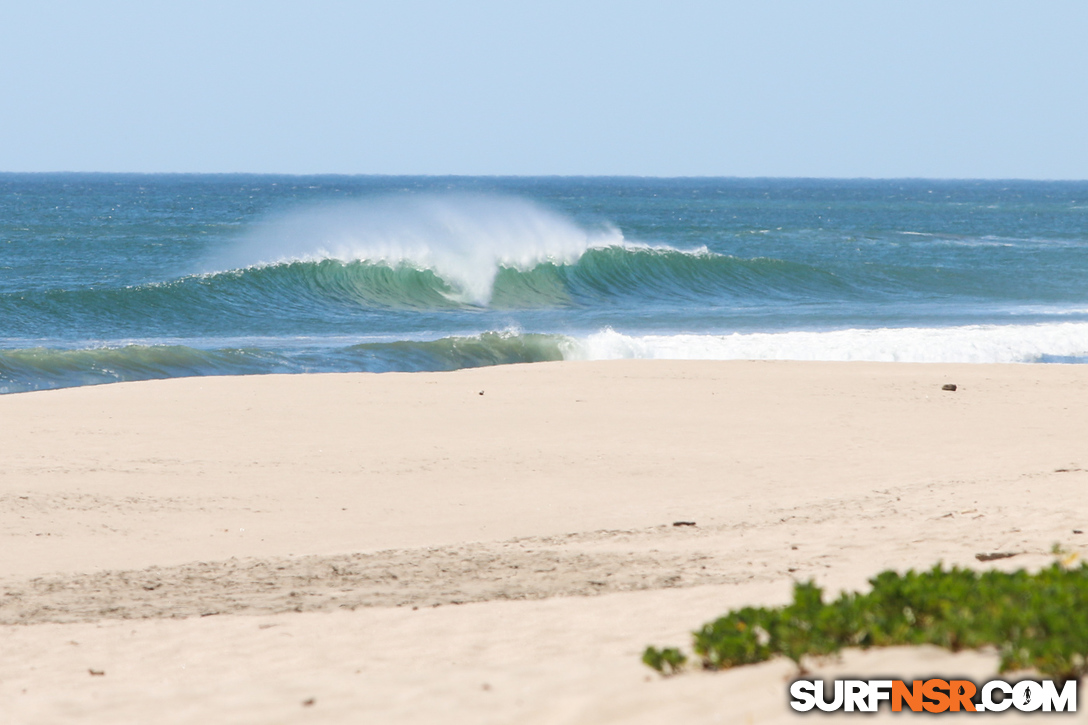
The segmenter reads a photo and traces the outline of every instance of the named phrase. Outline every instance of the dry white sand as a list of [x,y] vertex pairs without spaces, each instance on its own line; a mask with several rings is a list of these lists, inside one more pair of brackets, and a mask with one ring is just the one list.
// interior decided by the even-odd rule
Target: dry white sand
[[[859,588],[879,570],[948,564],[1033,568],[1050,562],[1053,543],[1079,552],[1088,546],[1088,484],[1088,368],[1081,366],[938,365],[631,361],[513,366],[435,374],[275,376],[157,381],[0,397],[0,723],[449,722],[453,723],[766,722],[791,718],[786,696],[787,662],[662,680],[638,662],[646,643],[688,645],[688,631],[736,605],[784,603],[793,580],[812,578],[829,589]],[[858,653],[825,665],[828,672],[989,676],[997,663],[991,654],[899,649]],[[982,565],[975,555],[995,552],[1018,555]]]

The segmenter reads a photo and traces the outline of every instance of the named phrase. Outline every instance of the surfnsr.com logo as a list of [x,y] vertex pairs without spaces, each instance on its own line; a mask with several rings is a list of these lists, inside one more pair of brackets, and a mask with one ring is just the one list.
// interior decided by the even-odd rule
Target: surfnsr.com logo
[[823,711],[876,712],[883,702],[887,702],[893,712],[907,711],[935,713],[946,712],[1001,712],[1011,708],[1024,712],[1077,712],[1077,681],[1072,679],[1059,684],[1052,680],[1024,680],[1012,683],[1001,680],[991,680],[979,686],[968,680],[933,679],[908,681],[884,679],[861,680],[857,679],[834,680],[831,688],[826,688],[823,680],[795,680],[790,687],[790,705],[795,711],[807,712],[816,709]]

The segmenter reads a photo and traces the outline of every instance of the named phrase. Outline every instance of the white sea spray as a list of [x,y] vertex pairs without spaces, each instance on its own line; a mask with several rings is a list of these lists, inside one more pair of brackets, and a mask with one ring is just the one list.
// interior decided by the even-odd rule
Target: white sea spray
[[312,206],[267,219],[207,264],[211,272],[290,263],[335,260],[346,263],[365,262],[396,268],[403,266],[434,272],[454,288],[459,301],[484,306],[490,301],[496,276],[503,267],[528,272],[541,263],[573,264],[590,248],[623,245],[623,235],[612,226],[589,230],[539,204],[524,199],[490,195],[430,195],[392,196]]

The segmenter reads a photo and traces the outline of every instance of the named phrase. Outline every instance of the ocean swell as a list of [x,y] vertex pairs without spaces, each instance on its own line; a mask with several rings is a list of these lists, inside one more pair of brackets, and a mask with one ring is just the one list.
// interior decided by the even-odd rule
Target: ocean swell
[[478,335],[454,336],[431,340],[392,340],[334,346],[317,341],[313,344],[271,349],[255,346],[204,349],[180,344],[129,344],[78,349],[29,348],[0,351],[0,394],[119,382],[213,375],[236,375],[280,373],[335,372],[443,371],[493,365],[563,360],[561,346],[568,339],[557,335],[525,334],[514,332],[486,332]]

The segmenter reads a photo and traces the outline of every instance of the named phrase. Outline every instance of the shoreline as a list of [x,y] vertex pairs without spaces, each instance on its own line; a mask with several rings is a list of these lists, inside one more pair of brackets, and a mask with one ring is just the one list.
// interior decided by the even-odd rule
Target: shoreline
[[[727,698],[738,698],[759,723],[787,719],[783,663],[659,681],[637,659],[646,644],[688,644],[685,633],[732,607],[783,602],[793,581],[813,578],[828,591],[859,589],[877,571],[957,564],[977,568],[1037,568],[1052,562],[1051,545],[1088,553],[1088,511],[1078,504],[1088,480],[1083,452],[1083,411],[1088,409],[1088,367],[1049,365],[642,361],[540,363],[433,373],[364,373],[173,379],[0,396],[0,434],[7,441],[0,478],[0,524],[6,554],[0,576],[0,695],[27,722],[63,722],[65,712],[93,722],[128,722],[175,711],[228,722],[338,720],[360,713],[396,722],[640,722],[677,714],[710,723]],[[979,653],[910,652],[850,653],[842,667],[943,671],[967,656],[961,671],[984,673],[996,663]],[[983,564],[978,555],[1015,553]],[[179,672],[178,657],[201,667]]]

